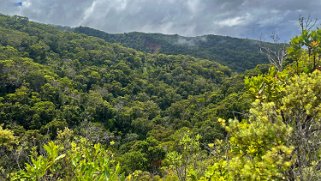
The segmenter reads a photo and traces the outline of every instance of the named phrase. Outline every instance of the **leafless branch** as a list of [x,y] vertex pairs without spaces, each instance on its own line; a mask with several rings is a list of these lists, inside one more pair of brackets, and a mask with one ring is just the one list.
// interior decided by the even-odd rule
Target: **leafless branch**
[[[278,71],[282,71],[283,69],[283,65],[286,55],[286,45],[284,44],[276,49],[273,49],[265,45],[264,45],[263,41],[260,41],[260,52],[266,55],[270,63],[274,65],[277,69]],[[272,33],[271,36],[272,41],[276,44],[281,45],[280,42],[279,44],[280,39],[277,33]]]
[[300,16],[299,19],[299,23],[301,30],[302,33],[304,30],[308,30],[308,31],[315,27],[318,22],[318,19],[317,18],[313,18],[310,16],[309,16],[306,18],[305,18],[302,16]]

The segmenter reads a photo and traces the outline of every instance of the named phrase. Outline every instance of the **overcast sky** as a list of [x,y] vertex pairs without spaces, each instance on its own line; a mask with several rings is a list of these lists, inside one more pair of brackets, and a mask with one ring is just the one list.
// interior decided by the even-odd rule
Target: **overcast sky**
[[35,21],[52,24],[71,26],[87,26],[95,28],[111,33],[119,33],[136,31],[143,32],[155,32],[169,34],[177,34],[185,36],[195,36],[209,34],[227,35],[228,36],[259,39],[262,33],[265,40],[272,32],[278,33],[283,40],[288,40],[298,32],[298,25],[297,21],[300,16],[311,16],[315,18],[321,17],[321,0],[0,0],[0,13],[12,15],[16,14],[26,16]]

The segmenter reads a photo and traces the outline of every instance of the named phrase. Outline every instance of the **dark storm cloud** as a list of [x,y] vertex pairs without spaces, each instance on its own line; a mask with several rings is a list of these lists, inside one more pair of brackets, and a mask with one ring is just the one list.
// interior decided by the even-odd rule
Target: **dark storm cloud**
[[147,32],[157,32],[169,34],[178,34],[188,36],[193,36],[207,34],[216,34],[250,38],[259,38],[261,34],[266,35],[276,32],[285,40],[296,34],[298,29],[297,20],[300,15],[304,16],[321,17],[321,0],[308,0],[304,1],[300,0],[19,0],[0,0],[0,12],[6,14],[17,14],[29,17],[31,19],[40,22],[72,26],[89,26],[113,33],[136,31]]

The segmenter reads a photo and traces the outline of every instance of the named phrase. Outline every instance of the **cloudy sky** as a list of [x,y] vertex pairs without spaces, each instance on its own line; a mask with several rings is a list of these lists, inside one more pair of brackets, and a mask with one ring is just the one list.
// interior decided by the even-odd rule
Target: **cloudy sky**
[[26,16],[35,21],[52,24],[71,26],[87,26],[95,28],[111,33],[119,33],[135,31],[144,32],[155,32],[169,34],[178,34],[186,36],[195,36],[207,34],[214,34],[238,37],[259,39],[262,34],[265,40],[273,32],[278,33],[282,40],[286,41],[298,32],[298,25],[297,21],[300,16],[310,16],[316,18],[321,17],[321,0],[0,0],[0,13],[12,15],[16,14]]

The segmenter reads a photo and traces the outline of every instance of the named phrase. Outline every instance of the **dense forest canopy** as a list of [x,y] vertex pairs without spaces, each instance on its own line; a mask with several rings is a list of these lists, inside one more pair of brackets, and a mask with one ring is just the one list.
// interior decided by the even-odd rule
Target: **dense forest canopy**
[[243,72],[249,69],[255,68],[256,65],[268,63],[268,60],[264,53],[261,53],[260,46],[264,46],[274,48],[278,48],[284,44],[274,44],[255,40],[234,38],[225,36],[211,35],[207,35],[195,37],[185,37],[177,35],[152,34],[135,32],[120,34],[110,34],[94,29],[87,27],[79,27],[72,29],[75,32],[81,33],[92,36],[102,38],[108,42],[119,43],[125,46],[133,48],[144,52],[153,53],[177,54],[190,55],[195,57],[204,58],[218,62],[229,67],[234,71]]
[[321,103],[321,73],[319,69],[321,48],[321,30],[302,27],[302,33],[292,39],[280,65],[259,65],[243,73],[237,73],[215,61],[188,55],[174,55],[146,53],[98,38],[59,28],[30,21],[25,17],[0,15],[0,180],[184,180],[317,180],[321,175],[320,169]]

